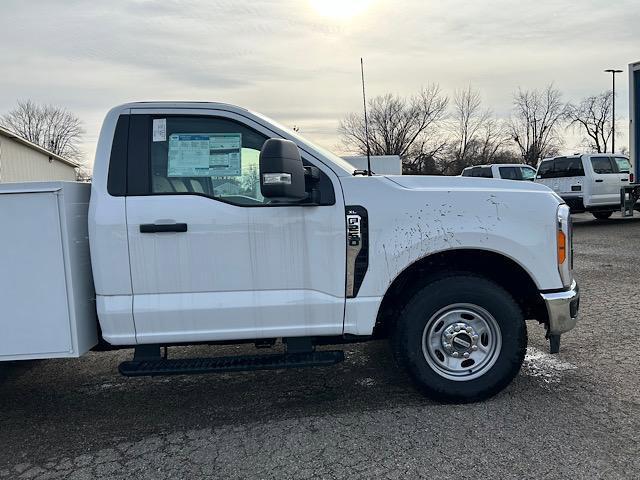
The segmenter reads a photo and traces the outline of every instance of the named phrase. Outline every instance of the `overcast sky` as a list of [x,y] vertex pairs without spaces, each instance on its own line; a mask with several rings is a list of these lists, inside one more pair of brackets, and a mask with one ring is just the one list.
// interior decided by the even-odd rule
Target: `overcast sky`
[[254,0],[245,2],[230,0],[112,0],[106,1],[2,0],[0,23],[0,113],[12,108],[18,98],[62,105],[82,118],[87,132],[84,150],[92,159],[102,118],[110,106],[134,100],[205,100],[231,102],[264,113],[289,126],[298,125],[302,134],[335,151],[340,144],[335,129],[346,112],[361,110],[359,58],[364,56],[369,96],[386,93],[410,94],[433,81],[449,94],[470,84],[482,92],[484,102],[503,118],[509,114],[514,89],[540,88],[553,80],[569,101],[610,88],[611,78],[602,69],[613,67],[626,70],[618,79],[618,108],[622,133],[617,145],[627,145],[627,64],[640,59],[640,0]]

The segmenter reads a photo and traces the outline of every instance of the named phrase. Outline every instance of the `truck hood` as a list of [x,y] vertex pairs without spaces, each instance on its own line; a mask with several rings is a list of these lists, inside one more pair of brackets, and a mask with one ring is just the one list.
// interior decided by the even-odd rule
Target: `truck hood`
[[540,192],[544,192],[553,193],[553,191],[544,185],[528,181],[522,181],[494,179],[466,177],[438,176],[390,175],[385,177],[403,188],[414,190],[444,190],[448,191],[455,190],[505,191]]

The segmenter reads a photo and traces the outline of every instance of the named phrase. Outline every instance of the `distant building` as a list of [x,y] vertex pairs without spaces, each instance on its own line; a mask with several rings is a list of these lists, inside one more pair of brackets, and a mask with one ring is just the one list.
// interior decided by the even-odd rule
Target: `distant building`
[[49,151],[0,127],[0,183],[13,182],[67,180],[72,181],[76,180],[76,171],[78,164]]
[[[373,173],[384,175],[402,175],[402,161],[398,155],[371,155],[371,169]],[[367,155],[361,156],[343,156],[342,158],[349,163],[354,166],[354,169],[363,170],[367,170]]]

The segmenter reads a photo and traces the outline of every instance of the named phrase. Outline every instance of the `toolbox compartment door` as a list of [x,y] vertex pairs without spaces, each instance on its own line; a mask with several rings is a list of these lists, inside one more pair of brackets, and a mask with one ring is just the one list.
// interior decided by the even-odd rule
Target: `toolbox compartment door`
[[86,222],[89,186],[63,182],[34,184],[7,184],[0,186],[0,220],[2,224],[0,239],[0,302],[2,310],[0,317],[0,361],[9,360],[78,357],[92,347],[97,341],[93,285],[91,279]]

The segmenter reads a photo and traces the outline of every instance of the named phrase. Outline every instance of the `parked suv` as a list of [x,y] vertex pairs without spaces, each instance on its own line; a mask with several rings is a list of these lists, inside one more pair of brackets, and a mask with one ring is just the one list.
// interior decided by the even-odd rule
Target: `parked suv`
[[569,205],[572,213],[590,212],[598,219],[608,219],[614,211],[620,209],[620,191],[621,187],[629,184],[630,168],[630,162],[627,157],[620,155],[609,155],[599,153],[556,157],[542,160],[538,166],[535,181],[551,188]]
[[464,168],[460,176],[474,177],[493,178],[515,180],[525,180],[534,181],[536,170],[528,165],[520,164],[492,164],[490,165],[482,165]]

